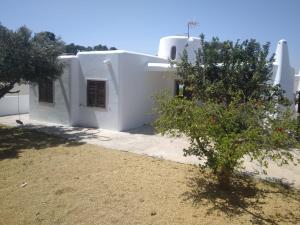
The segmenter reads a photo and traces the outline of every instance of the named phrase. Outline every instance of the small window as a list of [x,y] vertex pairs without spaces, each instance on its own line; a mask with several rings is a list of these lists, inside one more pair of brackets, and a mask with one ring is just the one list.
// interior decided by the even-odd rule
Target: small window
[[104,81],[100,81],[88,80],[87,83],[87,106],[94,107],[104,107],[105,109],[106,103],[106,82]]
[[171,60],[175,60],[176,56],[176,46],[172,46],[171,51]]
[[39,102],[53,103],[53,81],[49,79],[45,79],[42,81],[40,81],[38,86],[39,88]]

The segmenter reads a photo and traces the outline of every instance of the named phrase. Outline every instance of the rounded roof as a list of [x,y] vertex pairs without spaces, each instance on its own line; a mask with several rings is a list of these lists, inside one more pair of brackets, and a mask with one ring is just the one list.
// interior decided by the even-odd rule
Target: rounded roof
[[194,39],[201,39],[198,37],[194,37],[190,36],[190,37],[182,35],[183,36],[165,36],[161,38],[161,40],[164,39],[189,39],[187,38]]
[[278,44],[287,44],[287,40],[283,39],[282,39],[278,41]]

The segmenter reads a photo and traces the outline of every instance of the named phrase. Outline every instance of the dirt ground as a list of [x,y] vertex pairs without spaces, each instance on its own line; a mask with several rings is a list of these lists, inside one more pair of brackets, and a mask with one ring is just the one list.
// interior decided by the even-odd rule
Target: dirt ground
[[294,190],[287,187],[249,179],[236,179],[236,188],[226,192],[219,190],[217,185],[212,182],[208,174],[199,174],[197,167],[119,151],[106,149],[96,146],[75,142],[70,142],[54,136],[18,128],[0,127],[0,224],[6,225],[13,224],[99,224],[103,225],[110,224],[154,224],[187,225],[202,224],[300,224],[300,194],[298,190]]

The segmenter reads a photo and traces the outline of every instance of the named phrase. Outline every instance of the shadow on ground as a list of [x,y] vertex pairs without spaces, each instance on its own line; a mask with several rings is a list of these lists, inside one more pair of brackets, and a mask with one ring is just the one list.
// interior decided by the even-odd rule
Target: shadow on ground
[[136,128],[125,131],[126,133],[135,134],[151,135],[153,135],[157,134],[157,132],[153,126],[149,125],[143,125],[143,126]]
[[299,213],[291,212],[284,208],[281,213],[274,213],[273,211],[266,213],[266,208],[270,205],[269,207],[277,207],[267,202],[269,198],[280,199],[283,201],[288,201],[292,199],[300,205],[300,191],[291,188],[285,184],[265,181],[260,181],[261,186],[253,177],[244,175],[237,176],[233,179],[231,188],[225,191],[217,184],[210,174],[200,172],[196,176],[189,178],[188,185],[189,190],[183,194],[183,199],[186,201],[192,201],[194,206],[206,204],[208,206],[207,215],[216,212],[221,212],[233,219],[234,217],[248,214],[251,218],[250,222],[253,224],[283,224],[287,223],[296,224],[300,224],[300,217]]
[[[63,128],[47,126],[47,127],[42,126],[22,127],[8,127],[0,125],[0,160],[11,158],[17,158],[20,151],[26,149],[34,149],[38,150],[56,146],[63,145],[68,147],[80,145],[85,143],[83,140],[87,138],[94,138],[96,134],[88,133],[84,130],[80,130],[75,128],[69,131]],[[51,133],[51,129],[53,134],[47,134],[47,131]]]

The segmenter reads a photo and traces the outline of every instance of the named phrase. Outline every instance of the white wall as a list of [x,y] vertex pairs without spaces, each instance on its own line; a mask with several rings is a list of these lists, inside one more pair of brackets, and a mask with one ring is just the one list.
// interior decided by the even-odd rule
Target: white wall
[[287,41],[285,40],[280,40],[277,45],[275,56],[275,60],[273,64],[273,75],[274,83],[275,85],[280,84],[281,88],[286,91],[285,95],[293,104],[294,100],[294,93],[295,73],[294,69],[290,66],[289,59],[289,55]]
[[0,116],[13,115],[18,114],[20,109],[20,113],[28,113],[29,111],[29,85],[24,85],[26,84],[18,85],[17,83],[11,91],[13,92],[19,90],[19,111],[18,108],[18,93],[8,93],[3,97],[0,100]]
[[19,112],[20,110],[20,113],[28,113],[29,109],[29,95],[20,95],[19,98],[19,111],[18,110],[18,96],[4,96],[4,97],[0,99],[0,116],[13,115],[18,114]]
[[[83,52],[79,53],[75,56],[61,56],[60,59],[66,63],[63,75],[54,83],[54,103],[44,103],[38,101],[38,85],[32,85],[30,89],[30,117],[35,120],[46,121],[61,124],[71,125],[75,126],[94,127],[106,129],[118,130],[118,78],[118,56],[117,51],[110,52]],[[87,79],[96,80],[106,80],[106,96],[107,96],[105,108],[93,107],[87,107]],[[110,65],[104,64],[104,60],[111,61]]]
[[53,96],[54,94],[54,103],[39,102],[38,89],[38,84],[32,84],[30,88],[30,118],[36,120],[44,121],[61,124],[65,124],[67,125],[71,124],[70,114],[71,112],[70,89],[70,82],[71,76],[70,72],[71,70],[70,63],[71,63],[70,59],[64,59],[65,63],[66,63],[63,74],[54,83]]
[[[55,82],[54,93],[54,103],[42,103],[38,101],[38,85],[32,85],[30,89],[30,116],[32,119],[76,126],[93,127],[120,131],[138,127],[153,120],[154,116],[153,112],[154,102],[153,96],[165,89],[172,93],[174,92],[174,77],[160,72],[148,72],[146,67],[148,62],[157,63],[168,63],[168,60],[163,59],[153,56],[122,51],[107,51],[105,52],[81,52],[74,56],[62,56],[60,59],[65,61],[66,65],[63,75]],[[102,80],[106,81],[106,107],[104,108],[87,106],[87,80]]]
[[120,130],[127,130],[141,126],[152,121],[154,117],[153,111],[154,103],[153,97],[163,90],[167,90],[173,94],[175,84],[173,76],[168,76],[158,72],[147,72],[145,68],[148,62],[157,63],[166,63],[169,61],[155,57],[139,54],[125,53],[120,55],[119,63],[120,62],[119,70],[120,74],[120,85],[121,83],[120,92],[120,124],[119,126]]
[[[79,61],[80,67],[80,71],[78,81],[78,90],[79,94],[78,105],[78,114],[74,123],[76,125],[88,127],[95,127],[99,128],[115,130],[119,130],[118,119],[119,90],[118,51],[107,51],[105,52],[81,52],[77,54]],[[87,107],[87,79],[97,80],[102,80],[106,81],[106,108],[92,107]],[[107,59],[107,64],[103,63]]]
[[298,74],[295,74],[294,87],[294,93],[298,92],[299,90],[300,92],[300,71],[298,71]]

